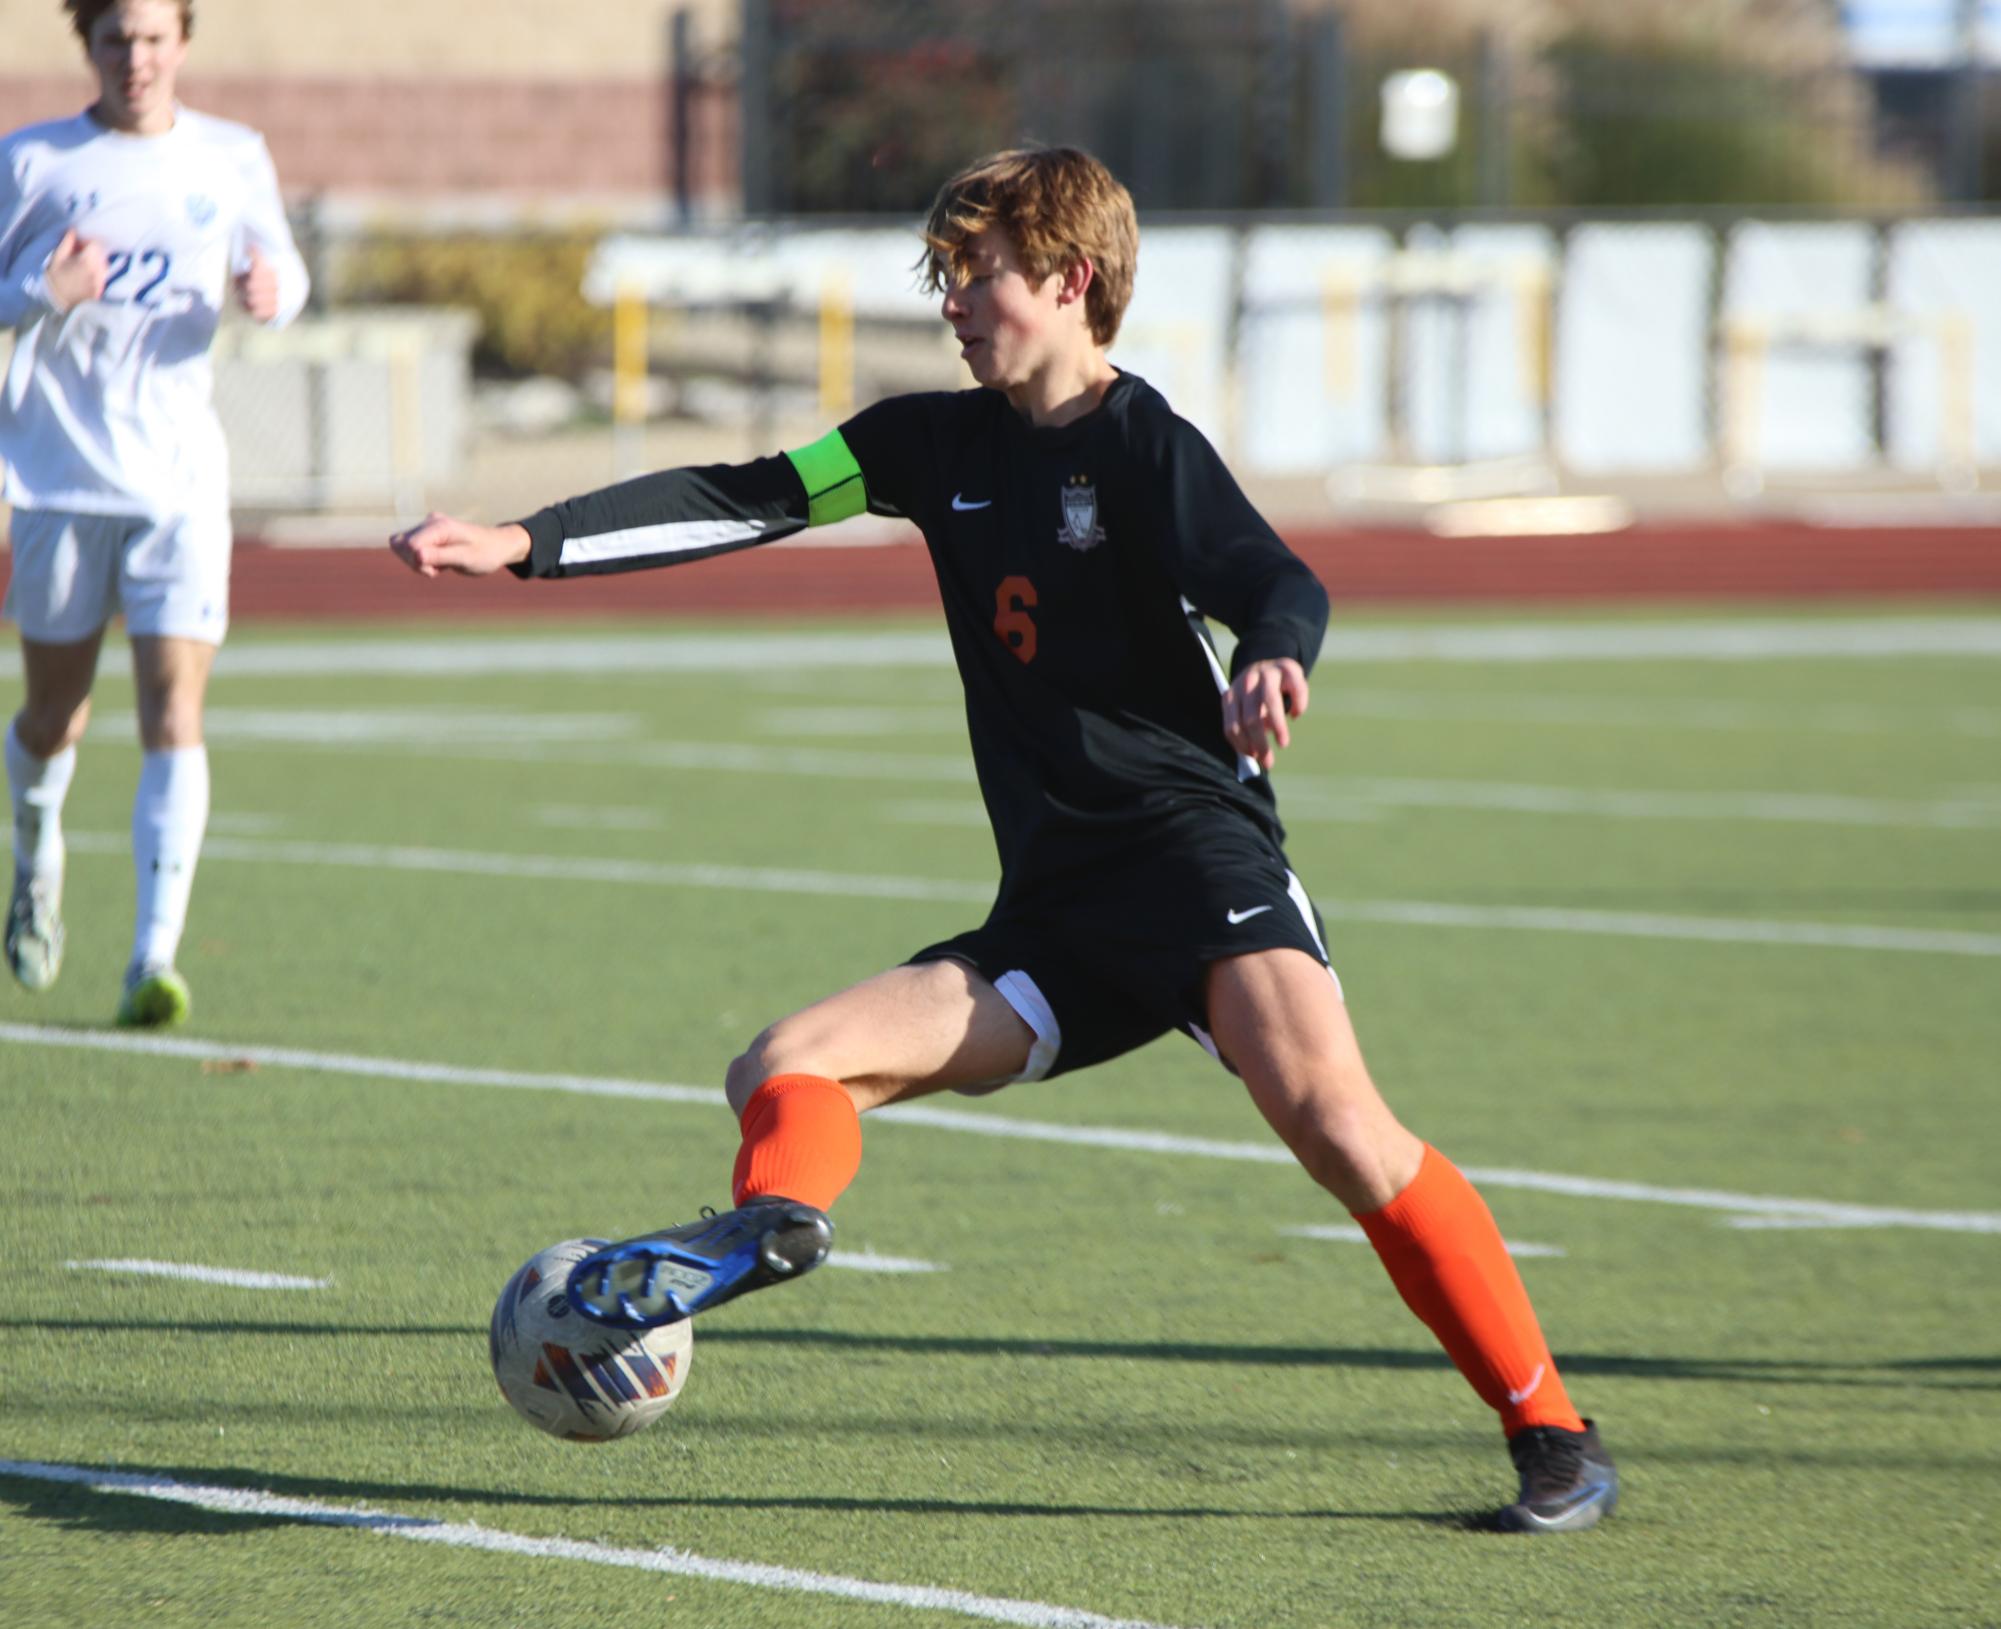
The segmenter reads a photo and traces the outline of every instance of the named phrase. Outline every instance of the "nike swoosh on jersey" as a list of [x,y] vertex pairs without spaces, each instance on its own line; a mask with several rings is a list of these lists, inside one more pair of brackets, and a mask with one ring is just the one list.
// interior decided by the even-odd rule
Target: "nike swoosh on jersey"
[[968,501],[963,498],[963,494],[955,493],[952,499],[952,509],[961,512],[979,510],[990,507],[993,500]]
[[1233,909],[1226,912],[1227,920],[1231,925],[1237,925],[1259,914],[1273,909],[1272,905],[1266,904],[1241,911]]

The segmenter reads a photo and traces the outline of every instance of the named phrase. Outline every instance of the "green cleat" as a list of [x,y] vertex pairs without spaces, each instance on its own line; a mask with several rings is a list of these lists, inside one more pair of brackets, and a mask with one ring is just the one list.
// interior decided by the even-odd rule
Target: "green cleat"
[[187,983],[175,969],[163,963],[134,968],[128,975],[116,1017],[117,1024],[122,1027],[158,1028],[179,1024],[188,1017],[191,1007],[191,996]]
[[15,979],[27,990],[38,993],[51,988],[61,969],[66,935],[60,915],[60,880],[35,879],[27,872],[16,869],[3,938],[6,959]]

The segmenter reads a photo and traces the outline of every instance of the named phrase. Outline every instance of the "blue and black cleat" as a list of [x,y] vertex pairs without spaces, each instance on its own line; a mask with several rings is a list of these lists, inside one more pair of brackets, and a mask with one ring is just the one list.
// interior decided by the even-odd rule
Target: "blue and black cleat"
[[801,1276],[826,1259],[833,1235],[832,1221],[821,1209],[798,1202],[767,1195],[726,1213],[707,1212],[697,1221],[606,1246],[581,1259],[570,1273],[566,1292],[571,1305],[586,1318],[616,1329],[647,1329],[677,1322],[755,1289]]
[[1586,1420],[1580,1433],[1553,1427],[1531,1427],[1510,1439],[1508,1446],[1521,1480],[1518,1501],[1499,1512],[1496,1524],[1502,1531],[1536,1533],[1576,1531],[1593,1526],[1615,1509],[1620,1491],[1618,1469],[1600,1441],[1594,1422]]

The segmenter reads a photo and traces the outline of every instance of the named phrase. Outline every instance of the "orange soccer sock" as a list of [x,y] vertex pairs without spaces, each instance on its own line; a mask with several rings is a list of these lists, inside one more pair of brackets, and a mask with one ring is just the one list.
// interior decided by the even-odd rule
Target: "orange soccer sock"
[[733,1199],[739,1206],[759,1195],[776,1195],[827,1210],[855,1176],[861,1159],[861,1135],[858,1113],[850,1096],[836,1081],[819,1075],[775,1075],[762,1083],[747,1102],[740,1120],[742,1139],[733,1176]]
[[1472,1185],[1445,1156],[1427,1146],[1417,1177],[1387,1206],[1357,1218],[1407,1305],[1430,1328],[1478,1395],[1499,1413],[1508,1436],[1535,1425],[1583,1429],[1558,1374],[1525,1289],[1488,1208]]

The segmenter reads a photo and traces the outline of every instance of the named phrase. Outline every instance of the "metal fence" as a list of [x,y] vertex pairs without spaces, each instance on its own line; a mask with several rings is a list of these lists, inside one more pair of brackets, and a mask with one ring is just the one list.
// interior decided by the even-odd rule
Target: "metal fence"
[[[1638,54],[1572,34],[1525,55],[1485,38],[1459,50],[1388,53],[1351,44],[1338,9],[1302,11],[1277,0],[965,0],[946,8],[922,0],[743,0],[740,75],[743,197],[752,214],[914,212],[966,157],[1029,139],[1080,144],[1103,156],[1147,209],[1730,206],[1907,207],[1928,198],[1970,201],[2001,193],[2001,98],[1978,68],[1868,77],[1824,52],[1817,67],[1751,66],[1716,49]],[[1383,93],[1396,74],[1419,67],[1448,76],[1457,112],[1457,140],[1437,157],[1400,157],[1384,139]]]

